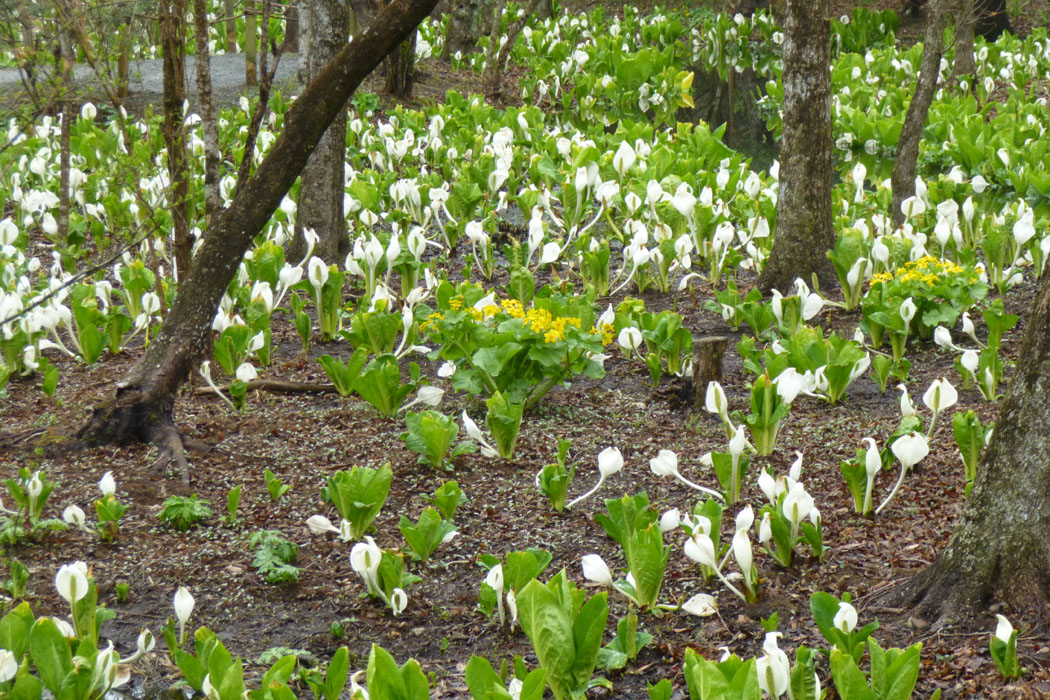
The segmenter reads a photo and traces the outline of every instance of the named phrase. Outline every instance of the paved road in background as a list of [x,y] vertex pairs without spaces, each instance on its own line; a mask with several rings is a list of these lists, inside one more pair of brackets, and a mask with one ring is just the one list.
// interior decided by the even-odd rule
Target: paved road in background
[[[245,60],[243,54],[224,54],[211,57],[210,62],[214,96],[220,106],[235,106],[242,94],[257,94],[257,88],[245,86]],[[133,109],[146,104],[160,104],[162,93],[162,63],[160,59],[132,61],[129,71],[129,106]],[[298,59],[296,54],[282,54],[275,79],[275,86],[286,96],[298,91],[296,72]],[[73,78],[82,89],[86,99],[105,101],[105,93],[100,89],[98,80],[89,66],[77,65]],[[7,103],[10,97],[23,91],[18,69],[0,69],[0,102]],[[189,56],[186,68],[188,94],[191,110],[196,110],[196,67],[194,58]]]

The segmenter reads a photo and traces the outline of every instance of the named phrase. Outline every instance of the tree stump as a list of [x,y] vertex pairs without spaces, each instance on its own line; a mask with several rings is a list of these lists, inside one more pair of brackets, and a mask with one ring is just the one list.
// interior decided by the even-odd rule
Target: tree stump
[[725,336],[712,336],[695,341],[693,348],[693,384],[695,400],[698,406],[703,405],[708,384],[712,381],[722,381],[722,363],[728,340]]

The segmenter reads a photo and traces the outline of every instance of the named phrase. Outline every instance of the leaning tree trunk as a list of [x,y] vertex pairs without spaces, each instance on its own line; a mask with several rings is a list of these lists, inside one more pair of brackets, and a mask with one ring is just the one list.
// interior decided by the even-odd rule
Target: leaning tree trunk
[[210,338],[210,327],[220,300],[254,237],[262,230],[297,177],[331,122],[337,117],[359,84],[429,13],[438,0],[398,0],[383,10],[369,30],[349,43],[311,83],[286,113],[284,129],[250,180],[242,185],[228,208],[219,213],[208,230],[196,260],[158,334],[135,365],[117,385],[112,399],[96,410],[78,435],[85,444],[119,443],[137,440],[156,442],[163,451],[158,466],[171,457],[182,468],[184,480],[187,473],[182,437],[175,428],[173,414],[174,395],[202,354]]
[[163,107],[164,115],[162,132],[167,152],[168,168],[171,184],[170,206],[174,237],[174,252],[178,273],[183,276],[189,271],[192,258],[192,242],[189,230],[189,179],[183,107],[186,97],[185,66],[185,28],[186,0],[166,0],[160,3],[160,23],[163,53],[162,74]]
[[783,55],[783,131],[780,148],[779,192],[776,229],[773,249],[756,285],[764,294],[775,288],[784,292],[798,276],[808,281],[815,274],[822,285],[829,288],[835,284],[834,270],[826,254],[834,245],[836,239],[832,224],[831,188],[832,184],[831,154],[832,150],[830,101],[830,0],[787,0],[785,4]]
[[1006,603],[1014,610],[1044,613],[1050,587],[1050,507],[1050,432],[1045,428],[1050,420],[1050,276],[1044,274],[1027,322],[1014,377],[1000,411],[993,436],[980,461],[976,481],[961,518],[946,549],[928,568],[883,599],[894,606],[915,606],[916,614],[927,619],[965,619],[994,603]]
[[[310,157],[302,173],[294,238],[288,248],[287,258],[297,261],[306,253],[306,243],[302,233],[304,227],[313,229],[319,237],[314,253],[328,263],[341,263],[350,249],[344,213],[344,180],[347,122],[346,109],[339,112]],[[305,84],[314,79],[345,45],[350,19],[348,4],[341,0],[304,0],[301,7],[302,51],[299,56],[300,81]]]
[[900,226],[905,220],[902,204],[904,200],[914,195],[918,153],[922,135],[929,109],[935,95],[943,52],[943,34],[947,18],[948,0],[934,0],[928,8],[921,66],[915,91],[903,124],[899,139],[891,178],[892,196],[892,217],[895,225]]

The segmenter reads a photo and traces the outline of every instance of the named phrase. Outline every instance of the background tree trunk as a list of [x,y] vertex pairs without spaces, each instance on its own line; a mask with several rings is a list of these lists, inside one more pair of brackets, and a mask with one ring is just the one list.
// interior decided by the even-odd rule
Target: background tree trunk
[[893,203],[891,208],[894,225],[899,226],[906,220],[900,205],[904,200],[914,195],[918,153],[925,122],[936,91],[941,59],[943,55],[943,34],[947,18],[948,0],[934,0],[928,7],[925,36],[921,66],[914,95],[910,103],[900,134],[891,180]]
[[174,250],[178,274],[183,276],[189,271],[192,257],[192,242],[189,232],[189,181],[183,107],[186,96],[185,63],[185,32],[186,0],[166,0],[159,5],[163,57],[162,70],[163,107],[164,115],[162,130],[168,156],[168,169],[171,181],[170,206],[174,236]]
[[[343,206],[344,191],[345,148],[347,125],[347,117],[345,108],[338,114],[310,157],[301,179],[294,237],[288,248],[288,259],[298,261],[306,253],[306,244],[302,232],[304,227],[313,229],[320,237],[314,253],[328,263],[341,263],[350,249]],[[345,45],[350,21],[349,6],[342,0],[305,0],[300,17],[303,49],[299,56],[300,81],[305,84],[314,79]]]
[[236,5],[235,0],[223,0],[226,33],[225,50],[226,53],[235,53],[237,48],[236,35]]
[[245,9],[244,13],[245,19],[244,53],[245,57],[245,83],[249,86],[256,86],[258,81],[257,62],[258,30],[257,26],[258,0],[245,0]]
[[486,53],[486,65],[483,81],[489,94],[493,95],[497,98],[501,97],[502,80],[510,54],[519,35],[530,17],[537,9],[540,4],[540,0],[530,0],[521,16],[511,21],[507,28],[507,42],[500,48],[499,43],[501,35],[499,27],[505,3],[501,1],[497,4],[493,18],[493,29],[490,44]]
[[973,88],[976,80],[976,69],[974,49],[974,43],[975,13],[974,0],[958,0],[955,9],[955,54],[953,72],[953,77],[968,76],[971,89]]
[[198,97],[201,114],[205,156],[204,198],[205,210],[205,227],[210,222],[214,215],[221,207],[221,200],[219,188],[220,161],[221,157],[214,102],[213,103],[208,38],[207,0],[193,0],[194,4],[193,8],[195,27],[195,60]]
[[416,37],[414,33],[409,39],[401,43],[386,59],[387,74],[384,88],[387,93],[399,99],[410,99],[415,75],[415,59]]
[[73,121],[76,115],[73,76],[73,70],[75,65],[74,40],[72,29],[61,28],[59,36],[59,56],[61,80],[60,87],[61,119],[60,150],[60,186],[57,225],[57,241],[64,246],[68,240],[71,199],[70,184],[71,134]]
[[836,280],[833,268],[825,253],[834,246],[836,238],[832,225],[831,192],[832,179],[831,158],[832,147],[830,101],[830,39],[829,0],[787,0],[784,13],[783,74],[784,97],[783,110],[783,131],[780,148],[779,190],[777,220],[773,248],[757,283],[764,294],[775,288],[785,292],[798,276],[809,282],[814,273],[826,288],[832,287]]
[[210,340],[210,326],[219,302],[249,245],[269,220],[331,122],[340,114],[351,94],[376,65],[430,13],[437,0],[397,0],[377,17],[373,27],[344,48],[337,57],[315,78],[287,112],[283,130],[253,176],[238,191],[229,208],[222,211],[208,229],[196,263],[183,283],[158,335],[128,374],[117,384],[113,398],[95,411],[78,436],[86,444],[125,442],[136,439],[155,442],[163,448],[158,464],[174,458],[186,475],[186,462],[182,453],[183,441],[173,423],[174,392],[186,379]]
[[975,32],[981,35],[989,42],[995,41],[1004,32],[1012,31],[1008,13],[1006,0],[973,0],[976,11],[976,17]]
[[1050,451],[1050,355],[1050,275],[1044,275],[1029,315],[1014,376],[1002,406],[990,444],[982,454],[973,491],[965,503],[963,514],[946,549],[928,568],[883,599],[891,605],[915,605],[916,614],[930,618],[964,620],[995,602],[1007,603],[1014,610],[1044,613],[1050,587]]
[[299,23],[299,0],[290,0],[284,5],[285,29],[284,38],[281,49],[282,53],[298,53],[300,32]]
[[448,0],[443,5],[442,10],[449,14],[449,24],[442,56],[446,60],[459,52],[463,54],[473,51],[480,37],[491,31],[492,8],[496,5],[495,0]]

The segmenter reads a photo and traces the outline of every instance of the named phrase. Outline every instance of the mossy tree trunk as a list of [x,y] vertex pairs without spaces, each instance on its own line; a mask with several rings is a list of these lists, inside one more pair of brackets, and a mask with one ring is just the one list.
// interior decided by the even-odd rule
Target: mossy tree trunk
[[933,0],[928,6],[924,44],[920,70],[915,90],[906,115],[899,138],[891,179],[892,193],[892,218],[895,225],[900,226],[906,219],[901,207],[904,200],[914,195],[918,153],[925,122],[936,91],[943,50],[943,34],[947,19],[948,6],[951,0]]
[[188,468],[182,451],[183,439],[175,427],[173,413],[175,391],[183,383],[211,340],[211,324],[220,300],[254,237],[262,230],[297,177],[330,123],[337,117],[358,85],[431,11],[437,0],[398,0],[379,13],[371,28],[342,49],[297,99],[286,114],[284,128],[251,178],[239,186],[231,205],[212,220],[190,273],[184,280],[159,333],[127,375],[116,385],[113,397],[96,410],[77,436],[86,444],[118,443],[139,440],[156,442],[163,450],[158,465],[174,459],[187,479]]
[[1004,400],[990,444],[981,456],[976,481],[948,546],[928,568],[883,598],[885,603],[914,607],[915,613],[928,619],[963,620],[995,603],[1007,603],[1014,611],[1031,611],[1045,616],[1050,588],[1050,454],[1050,314],[1050,275],[1044,275],[1028,318],[1014,377]]
[[835,244],[835,236],[832,225],[831,192],[832,179],[831,160],[832,145],[830,101],[830,0],[786,0],[784,13],[783,74],[784,97],[783,108],[783,131],[780,148],[779,192],[776,230],[773,248],[757,283],[764,294],[775,288],[784,293],[798,276],[809,282],[815,273],[824,288],[835,285],[834,270],[826,254]]

